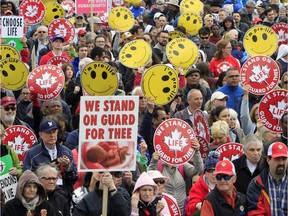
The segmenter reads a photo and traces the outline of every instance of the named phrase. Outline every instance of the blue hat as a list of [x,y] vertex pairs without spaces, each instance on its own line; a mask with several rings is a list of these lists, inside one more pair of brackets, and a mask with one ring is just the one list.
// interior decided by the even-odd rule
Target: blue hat
[[48,132],[52,130],[58,129],[57,124],[52,120],[45,120],[43,121],[42,121],[39,127],[39,132]]
[[215,151],[211,151],[211,153],[210,151],[206,159],[205,160],[204,167],[204,171],[206,171],[210,169],[215,169],[216,165],[219,161],[219,153]]
[[51,41],[53,42],[57,39],[61,39],[62,41],[63,42],[64,42],[64,38],[63,37],[59,35],[55,35],[55,37],[54,35]]

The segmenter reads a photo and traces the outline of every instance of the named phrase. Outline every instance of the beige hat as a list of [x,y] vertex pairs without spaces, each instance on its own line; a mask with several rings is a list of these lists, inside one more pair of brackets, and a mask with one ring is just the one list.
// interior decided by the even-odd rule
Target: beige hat
[[225,98],[228,99],[229,97],[230,96],[226,95],[223,93],[219,91],[215,92],[214,92],[211,97],[211,102],[215,100],[216,99],[221,100]]
[[155,179],[164,179],[165,181],[166,184],[169,180],[169,178],[162,175],[162,173],[157,170],[150,170],[146,173],[154,180]]
[[125,41],[124,40],[132,37],[132,34],[129,32],[124,32],[121,37],[121,42]]
[[166,4],[170,4],[175,6],[180,7],[178,3],[179,3],[178,0],[168,0],[170,1],[166,2]]

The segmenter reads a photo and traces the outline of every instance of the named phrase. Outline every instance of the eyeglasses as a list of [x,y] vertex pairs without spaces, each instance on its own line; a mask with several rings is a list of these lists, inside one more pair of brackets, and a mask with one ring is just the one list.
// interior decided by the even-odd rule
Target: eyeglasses
[[156,184],[160,183],[161,185],[165,183],[165,180],[161,179],[154,179],[155,184]]
[[85,37],[86,35],[87,34],[83,34],[79,35],[79,37]]
[[204,40],[210,39],[209,38],[209,37],[199,37]]
[[42,177],[41,179],[45,180],[46,181],[56,181],[59,179],[56,177]]
[[221,174],[217,174],[216,177],[217,180],[219,181],[223,179],[224,177],[224,180],[228,181],[229,180],[233,177],[233,175]]
[[43,33],[43,34],[48,32],[44,31],[38,31],[38,33]]
[[166,117],[162,117],[161,120],[165,121],[166,120],[170,118]]
[[211,173],[212,173],[216,170],[214,169],[209,169],[207,170],[206,171],[206,172]]
[[16,107],[14,106],[8,106],[4,107],[5,112],[6,111],[9,111],[11,109],[13,111],[17,110],[16,109]]
[[83,17],[79,16],[81,17],[77,17],[76,19],[83,19]]
[[226,77],[230,78],[238,78],[240,76],[238,75],[230,75]]

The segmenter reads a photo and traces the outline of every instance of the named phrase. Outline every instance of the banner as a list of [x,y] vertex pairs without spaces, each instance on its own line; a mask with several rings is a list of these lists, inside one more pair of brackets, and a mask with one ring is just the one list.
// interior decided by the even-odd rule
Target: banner
[[[4,197],[5,201],[6,202],[14,198],[15,198],[17,185],[17,177],[15,176],[13,176],[7,173],[8,174],[2,175],[0,177],[0,187],[4,193]],[[1,164],[1,160],[0,162]]]
[[137,133],[138,123],[138,115],[139,97],[133,96],[82,96],[80,104],[80,119],[78,171],[120,171],[130,171],[136,169]]

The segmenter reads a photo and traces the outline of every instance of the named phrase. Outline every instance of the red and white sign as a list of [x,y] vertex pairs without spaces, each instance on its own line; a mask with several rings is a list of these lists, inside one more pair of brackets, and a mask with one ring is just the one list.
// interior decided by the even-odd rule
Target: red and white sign
[[284,112],[288,110],[288,91],[286,90],[275,90],[271,92],[266,94],[261,100],[259,106],[259,116],[264,122],[264,126],[270,130],[276,132],[281,133],[282,129],[279,124],[281,118],[284,113]]
[[19,125],[15,125],[7,128],[4,133],[3,143],[8,145],[13,149],[15,150],[22,165],[23,165],[24,158],[26,153],[32,146],[36,141],[37,143],[37,139],[35,135],[29,128]]
[[137,137],[138,113],[139,97],[131,96],[82,96],[80,103],[80,119],[78,169],[80,171],[128,171],[135,170],[136,166]]
[[48,35],[51,41],[55,35],[58,35],[64,38],[64,44],[68,44],[68,43],[73,41],[75,33],[75,28],[73,24],[67,19],[63,18],[58,18],[60,19],[56,19],[51,22],[48,27]]
[[170,214],[170,215],[177,216],[181,216],[181,212],[176,200],[171,195],[164,193],[161,194],[161,195],[165,200],[167,204]]
[[29,74],[27,82],[27,85],[31,92],[36,94],[38,99],[46,101],[46,100],[50,100],[59,95],[62,90],[64,86],[65,81],[65,77],[63,71],[58,67],[54,65],[41,65],[36,68]]
[[19,7],[19,15],[24,17],[24,20],[27,25],[31,25],[40,23],[44,18],[45,16],[45,7],[42,1],[28,0],[23,0]]
[[241,68],[240,72],[241,80],[243,84],[244,85],[248,84],[252,87],[248,89],[249,92],[254,94],[257,95],[263,95],[273,90],[278,84],[280,76],[280,70],[276,62],[271,58],[267,56],[254,56],[252,57],[251,57],[245,62]]
[[[93,12],[98,14],[100,13],[104,14],[108,14],[108,7],[110,3],[111,5],[111,1],[105,0],[96,0],[98,1],[93,1],[92,0],[93,4],[92,8]],[[91,5],[90,0],[76,0],[75,3],[76,14],[82,13],[86,13],[87,14],[91,13]],[[110,7],[111,9],[111,6]]]
[[232,161],[241,157],[244,153],[243,149],[243,145],[242,144],[230,142],[231,143],[227,143],[220,146],[214,151],[218,152],[220,154],[219,159],[220,160],[224,160],[226,159]]
[[277,33],[278,42],[278,46],[280,46],[282,44],[288,44],[288,24],[283,22],[279,23],[274,24],[271,28],[275,31],[276,35]]
[[208,141],[206,142],[210,142],[210,137],[209,126],[203,112],[199,109],[196,109],[194,113],[194,126],[195,134],[198,136],[202,137]]
[[154,147],[155,151],[159,152],[161,160],[168,164],[172,165],[177,164],[175,165],[182,164],[188,161],[194,156],[195,150],[191,146],[192,140],[196,140],[196,136],[193,130],[188,123],[180,119],[173,118],[163,121],[157,128],[154,134]]
[[200,145],[200,149],[199,149],[202,159],[205,159],[206,158],[208,154],[208,150],[209,144],[206,139],[200,136],[196,136],[197,139]]
[[60,69],[61,67],[64,63],[70,62],[68,58],[61,56],[55,56],[50,59],[49,60],[47,63],[48,64],[50,64],[58,66]]
[[74,1],[68,0],[64,0],[66,1],[61,2],[61,5],[66,12],[67,10],[66,15],[69,16],[73,16],[75,9],[75,5]]

